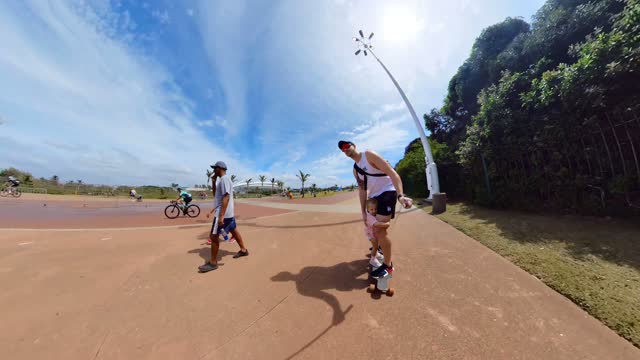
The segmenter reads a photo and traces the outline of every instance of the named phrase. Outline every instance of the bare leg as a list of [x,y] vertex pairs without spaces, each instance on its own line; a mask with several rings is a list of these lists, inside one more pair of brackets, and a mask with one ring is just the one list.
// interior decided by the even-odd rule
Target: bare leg
[[[392,266],[392,246],[391,241],[388,236],[388,228],[374,228],[374,235],[379,244],[382,249],[384,257],[384,261],[388,266]],[[378,221],[383,222],[388,222],[392,219],[390,216],[382,215],[377,215],[376,217]]]
[[233,230],[232,229],[231,233],[234,238],[235,238],[241,250],[241,251],[246,252],[247,250],[244,244],[243,239],[237,228]]
[[388,236],[386,229],[378,229],[376,237],[382,249],[384,256],[384,263],[391,267],[392,265],[392,245],[391,241]]
[[376,256],[378,250],[379,244],[378,240],[374,238],[371,241],[372,246],[371,253],[370,257],[372,258]]
[[217,265],[217,258],[219,250],[219,237],[218,235],[210,234],[210,238],[212,242],[211,245],[211,258],[210,263],[215,265],[216,263]]

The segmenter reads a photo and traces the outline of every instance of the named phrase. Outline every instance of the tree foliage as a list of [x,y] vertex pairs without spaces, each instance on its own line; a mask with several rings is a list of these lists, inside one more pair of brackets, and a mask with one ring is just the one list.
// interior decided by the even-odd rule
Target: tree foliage
[[[471,49],[471,54],[450,81],[443,106],[424,115],[425,126],[432,133],[430,138],[456,154],[449,168],[444,169],[437,159],[442,191],[461,196],[489,199],[496,205],[515,207],[537,206],[542,203],[555,208],[579,208],[586,188],[598,182],[598,187],[611,192],[623,189],[627,194],[640,183],[626,167],[620,178],[612,163],[610,172],[594,172],[589,161],[595,161],[590,152],[605,151],[585,145],[584,140],[595,129],[608,122],[608,113],[635,106],[640,98],[640,0],[548,0],[537,12],[530,26],[521,19],[511,18],[483,30]],[[421,148],[414,147],[408,146],[408,152],[398,165],[398,170],[405,173],[411,186],[423,186],[418,183],[424,175],[424,156]],[[408,170],[409,165],[422,170],[419,178],[411,174],[417,170]],[[453,172],[465,181],[455,181],[450,178]]]

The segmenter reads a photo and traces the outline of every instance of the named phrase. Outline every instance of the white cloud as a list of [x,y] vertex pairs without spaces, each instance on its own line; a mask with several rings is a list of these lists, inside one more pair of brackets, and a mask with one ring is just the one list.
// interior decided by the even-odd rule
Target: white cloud
[[246,65],[251,57],[250,45],[254,39],[256,29],[245,13],[250,9],[244,1],[209,1],[203,0],[198,4],[197,19],[204,42],[204,47],[211,63],[215,65],[217,70],[215,76],[223,91],[226,100],[227,110],[223,117],[234,120],[234,126],[226,128],[230,131],[229,136],[234,136],[243,132],[248,125],[247,110],[248,106],[247,97],[248,79],[246,73]]
[[157,20],[163,24],[169,24],[170,22],[170,18],[168,13],[166,9],[162,11],[156,9],[152,11],[152,17],[157,19]]
[[206,120],[204,121],[199,121],[196,123],[198,126],[205,127],[211,127],[215,126],[215,124],[214,120]]
[[188,8],[187,10],[186,8],[186,12],[188,16],[194,16],[194,12],[195,13],[193,9],[192,8]]
[[[176,181],[186,184],[203,182],[206,166],[218,159],[224,159],[236,173],[248,173],[237,158],[209,141],[195,125],[191,101],[184,96],[165,69],[114,39],[116,34],[108,29],[102,31],[103,23],[96,22],[97,16],[79,16],[79,12],[67,3],[46,3],[34,1],[27,3],[0,2],[0,43],[13,50],[0,52],[0,76],[5,86],[0,87],[0,112],[14,120],[3,125],[3,131],[11,136],[0,141],[0,166],[23,167],[38,176],[58,175],[63,178],[82,179],[86,182],[161,184]],[[31,12],[29,17],[19,16],[25,11]],[[83,8],[85,15],[91,9]]]

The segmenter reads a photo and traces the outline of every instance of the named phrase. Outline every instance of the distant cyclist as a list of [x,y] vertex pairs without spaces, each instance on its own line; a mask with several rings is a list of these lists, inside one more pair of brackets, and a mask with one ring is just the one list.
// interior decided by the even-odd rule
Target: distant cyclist
[[177,201],[184,204],[184,208],[186,209],[189,205],[190,203],[193,199],[191,194],[185,191],[181,188],[177,188],[178,193],[179,191],[179,197],[175,200]]
[[11,188],[16,188],[20,185],[20,181],[18,180],[13,176],[9,176],[8,178],[8,182]]
[[131,189],[130,192],[130,197],[135,200],[138,201],[142,201],[142,195],[138,195],[135,189]]

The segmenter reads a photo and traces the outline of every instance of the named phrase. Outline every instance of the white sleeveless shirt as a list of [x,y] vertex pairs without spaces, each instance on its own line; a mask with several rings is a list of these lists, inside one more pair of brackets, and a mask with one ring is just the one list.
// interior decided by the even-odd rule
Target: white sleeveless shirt
[[[389,176],[380,177],[368,176],[367,179],[367,185],[368,195],[370,198],[375,197],[387,191],[396,191],[396,190]],[[372,174],[383,174],[383,172],[373,167],[368,161],[365,152],[362,152],[362,156],[360,160],[355,164],[359,167],[366,172]],[[360,174],[356,172],[359,179],[364,180],[364,175]]]

